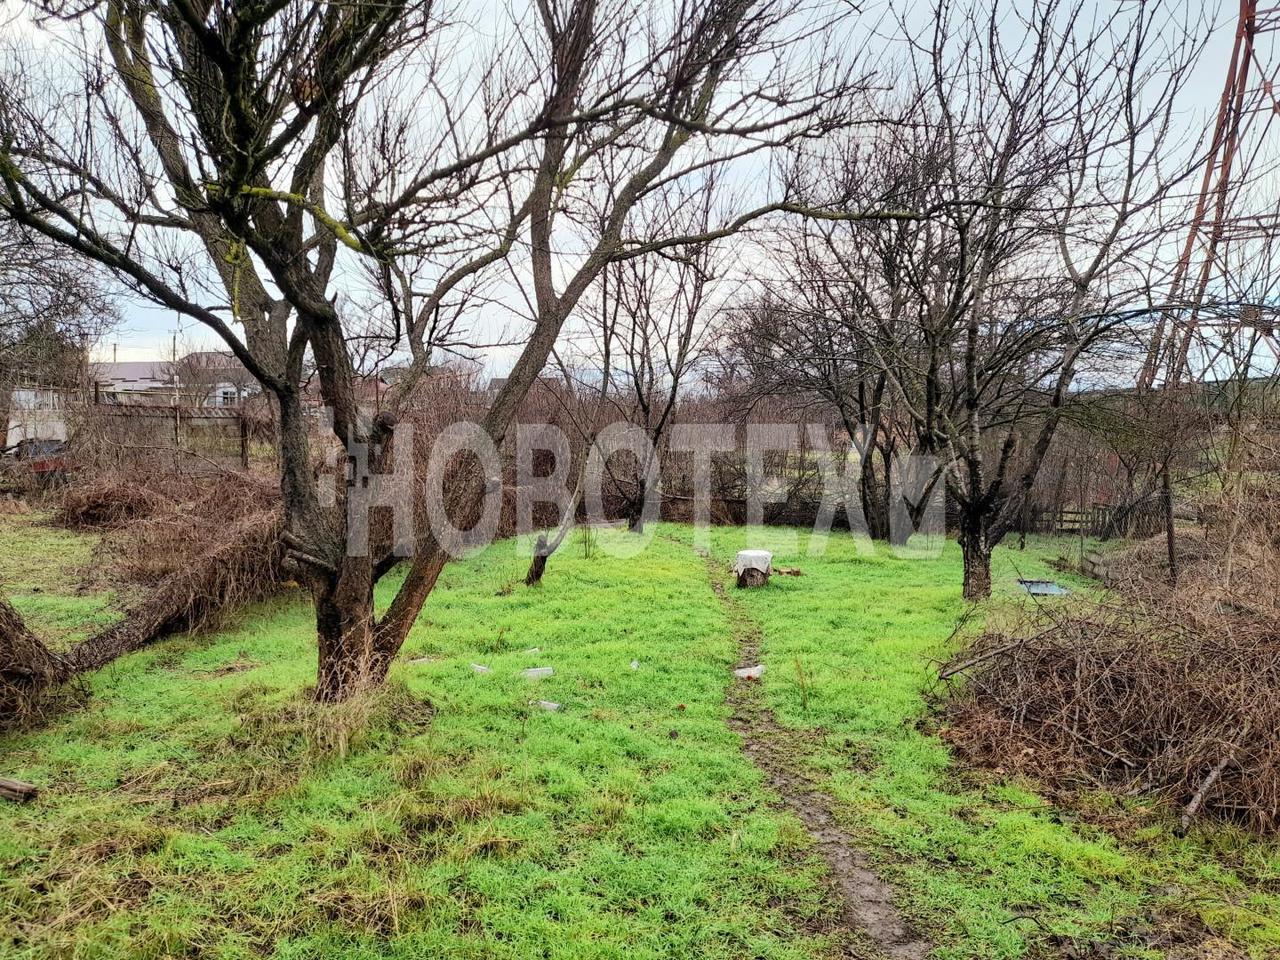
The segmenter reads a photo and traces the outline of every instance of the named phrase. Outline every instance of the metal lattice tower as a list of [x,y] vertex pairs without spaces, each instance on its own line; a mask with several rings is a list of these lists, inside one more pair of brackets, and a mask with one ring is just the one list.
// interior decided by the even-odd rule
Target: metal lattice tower
[[1256,344],[1265,344],[1280,360],[1280,345],[1276,338],[1275,319],[1259,305],[1237,308],[1234,316],[1217,316],[1205,306],[1211,288],[1231,291],[1234,278],[1226,258],[1232,243],[1280,237],[1280,214],[1236,216],[1234,202],[1280,113],[1276,84],[1280,79],[1280,67],[1271,67],[1266,52],[1259,52],[1259,38],[1280,30],[1280,5],[1259,9],[1257,0],[1241,0],[1232,54],[1199,194],[1171,286],[1169,302],[1181,315],[1160,314],[1139,379],[1139,389],[1149,389],[1163,372],[1167,384],[1176,385],[1186,371],[1193,342],[1219,358],[1233,338],[1246,334]]

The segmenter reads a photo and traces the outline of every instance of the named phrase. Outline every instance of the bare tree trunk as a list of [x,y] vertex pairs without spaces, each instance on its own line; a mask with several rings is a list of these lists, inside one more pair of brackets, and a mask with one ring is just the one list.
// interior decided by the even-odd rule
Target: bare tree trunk
[[541,582],[549,557],[558,550],[573,527],[583,490],[585,470],[587,460],[584,455],[573,495],[561,521],[549,540],[545,535],[540,535],[536,543],[533,557],[525,579],[526,586],[533,586]]
[[642,477],[637,480],[636,489],[636,495],[628,504],[627,513],[628,529],[630,533],[642,534],[644,529],[644,514],[648,491],[648,484],[646,479]]
[[1169,579],[1171,585],[1176,586],[1179,575],[1175,531],[1173,500],[1169,466],[1166,462],[1162,470],[1161,482],[1162,486],[1162,506],[1164,515],[1167,555],[1169,567]]
[[372,565],[368,558],[348,558],[331,582],[317,585],[313,590],[319,653],[315,700],[334,704],[384,680],[391,658],[377,655],[374,639],[375,634]]
[[[860,498],[869,536],[874,541],[889,541],[891,537],[890,511],[887,496],[889,484],[877,475],[874,459],[875,450],[871,447],[862,461],[859,485]],[[887,461],[884,470],[886,479],[889,473]]]
[[962,515],[960,541],[963,558],[963,597],[967,600],[979,600],[988,598],[991,593],[992,580],[991,571],[991,550],[982,527],[982,520],[978,517],[971,517],[967,512]]
[[549,544],[545,535],[539,535],[536,543],[534,555],[524,581],[527,586],[534,586],[540,583],[545,572],[548,558],[553,549]]
[[[558,550],[569,533],[573,528],[585,488],[586,474],[591,452],[595,445],[596,433],[593,428],[586,439],[585,447],[577,467],[574,489],[567,507],[556,529],[549,540],[545,535],[539,535],[533,557],[525,579],[526,586],[534,586],[541,582],[550,556]],[[593,415],[593,421],[598,420],[603,401],[604,392],[608,390],[608,374],[606,370],[601,401]]]
[[1020,516],[1019,523],[1019,535],[1018,550],[1025,550],[1026,544],[1026,539],[1031,520],[1032,508],[1032,499],[1030,491],[1026,491],[1023,496],[1019,512]]
[[907,523],[890,523],[888,533],[887,540],[893,547],[904,547],[908,545],[911,536],[920,530],[928,504],[927,497],[917,504],[906,504],[899,516],[905,516]]
[[[633,485],[634,495],[627,500],[625,516],[630,533],[643,534],[646,519],[645,514],[650,492],[660,490],[661,479],[660,472],[651,480],[651,472],[657,462],[656,452],[638,471]],[[657,451],[660,440],[660,434],[653,437],[653,450]],[[661,520],[661,501],[660,499],[657,519]]]

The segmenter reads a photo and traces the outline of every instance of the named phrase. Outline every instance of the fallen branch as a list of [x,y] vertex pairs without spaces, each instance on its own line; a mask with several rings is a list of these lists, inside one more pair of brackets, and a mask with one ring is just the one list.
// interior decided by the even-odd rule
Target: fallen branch
[[218,543],[180,571],[171,575],[146,599],[129,609],[119,622],[74,646],[66,658],[75,673],[96,669],[129,652],[135,651],[163,635],[202,628],[226,610],[266,595],[280,583],[280,563],[283,558],[280,535],[283,521],[275,511],[252,516],[241,522],[224,541]]
[[975,667],[1024,645],[1028,642],[1026,638],[1021,638],[1011,642],[985,650],[977,655],[963,661],[944,668],[938,672],[939,679],[946,680],[968,671]]
[[1182,815],[1179,828],[1177,832],[1179,836],[1185,835],[1194,819],[1202,808],[1207,793],[1219,779],[1226,768],[1234,759],[1236,750],[1233,744],[1232,749],[1226,754],[1206,777],[1186,807]]
[[16,802],[23,802],[31,800],[37,796],[39,791],[36,786],[22,781],[0,777],[0,798]]
[[47,689],[69,679],[73,672],[66,660],[52,651],[33,633],[28,629],[22,617],[6,599],[0,596],[0,726],[7,726],[28,717]]

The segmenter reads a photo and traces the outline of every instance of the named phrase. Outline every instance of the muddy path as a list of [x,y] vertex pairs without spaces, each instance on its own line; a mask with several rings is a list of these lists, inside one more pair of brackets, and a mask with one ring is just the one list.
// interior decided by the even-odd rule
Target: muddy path
[[[833,891],[840,899],[840,915],[847,933],[842,939],[843,956],[854,958],[888,958],[892,960],[924,960],[932,946],[912,930],[895,905],[892,888],[873,871],[866,856],[834,819],[829,799],[804,769],[802,759],[807,751],[804,732],[782,728],[765,703],[762,682],[735,678],[726,695],[731,711],[730,726],[742,739],[745,753],[767,777],[787,809],[800,819],[829,867]],[[752,666],[760,662],[762,641],[759,625],[748,615],[726,584],[726,573],[712,557],[705,558],[712,587],[730,619],[739,648],[739,666]]]

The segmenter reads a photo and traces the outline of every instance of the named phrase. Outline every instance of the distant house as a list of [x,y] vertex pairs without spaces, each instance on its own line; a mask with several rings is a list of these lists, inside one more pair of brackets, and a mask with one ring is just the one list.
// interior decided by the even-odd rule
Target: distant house
[[230,351],[195,351],[187,354],[171,365],[179,383],[181,392],[188,396],[188,402],[197,406],[236,406],[259,391],[257,381]]
[[231,353],[222,351],[194,351],[176,360],[153,360],[92,364],[89,370],[98,402],[119,403],[170,404],[205,407],[236,406],[258,391],[256,381]]
[[[566,383],[560,376],[553,374],[541,374],[535,378],[530,388],[530,394],[535,396],[541,393],[553,395],[563,394],[566,389]],[[491,402],[508,383],[510,378],[505,376],[495,376],[490,379],[485,390],[479,394],[484,399]]]
[[3,445],[5,449],[17,449],[46,442],[59,442],[67,440],[67,432],[62,390],[54,387],[30,388],[19,387],[12,390],[9,400],[6,434]]
[[158,402],[162,393],[174,398],[176,390],[176,379],[170,361],[150,360],[90,364],[90,375],[96,398],[101,402],[117,403],[136,402]]
[[[390,383],[380,375],[357,375],[352,382],[352,390],[358,411],[364,417],[372,418],[382,411],[385,404],[384,400],[391,388]],[[313,377],[305,384],[304,395],[304,405],[310,410],[312,417],[318,417],[327,404],[320,390],[319,378]]]

